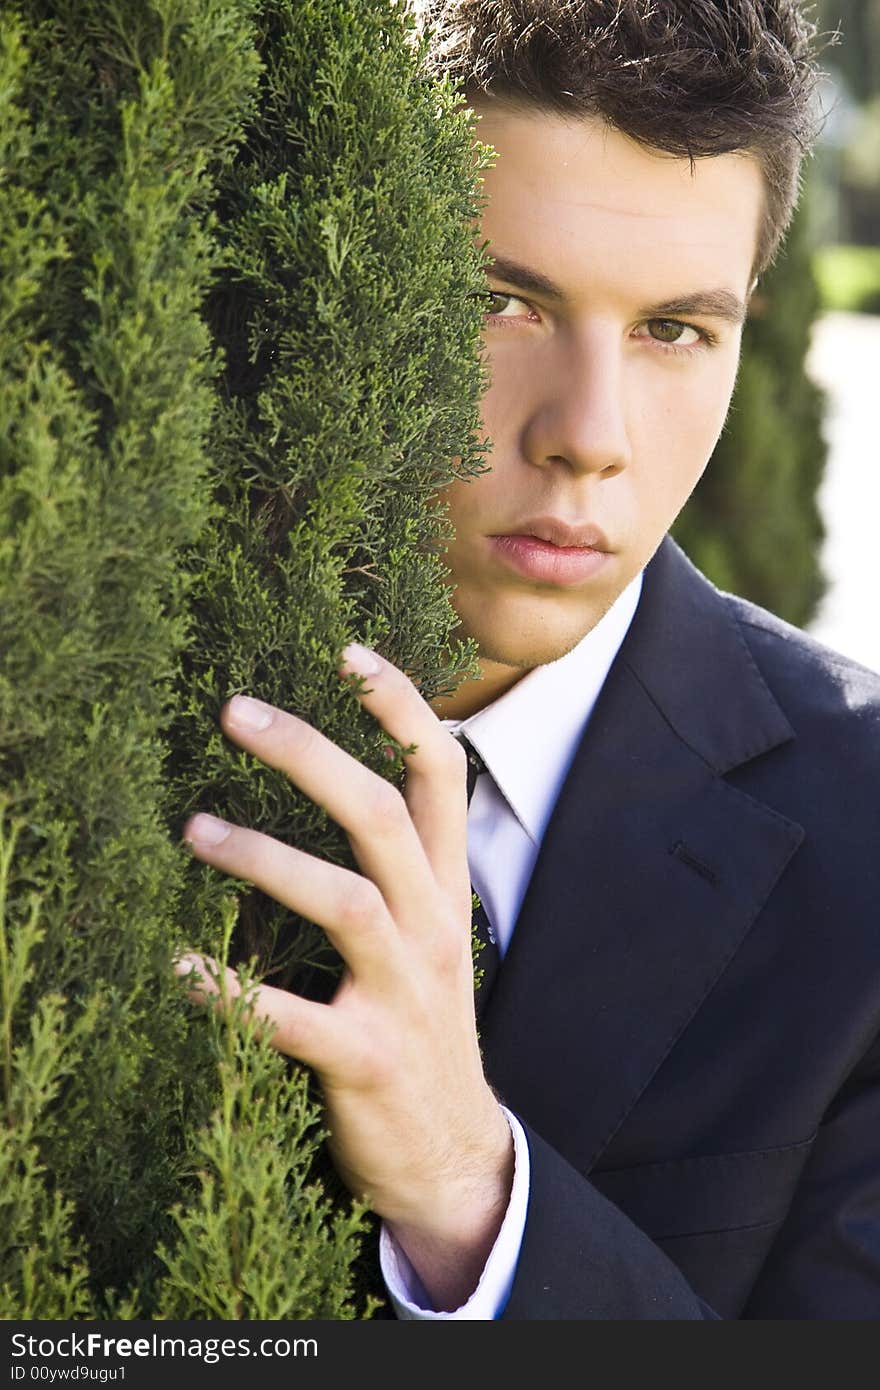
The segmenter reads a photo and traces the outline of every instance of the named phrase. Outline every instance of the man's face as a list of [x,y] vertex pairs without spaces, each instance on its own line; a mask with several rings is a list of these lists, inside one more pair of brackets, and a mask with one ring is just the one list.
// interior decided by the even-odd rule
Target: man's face
[[722,428],[735,380],[741,333],[763,203],[762,175],[756,160],[734,153],[690,162],[648,151],[603,124],[485,102],[477,133],[499,153],[488,173],[482,229],[496,263],[489,271],[490,302],[482,338],[491,381],[482,403],[483,432],[492,443],[491,472],[456,482],[444,492],[456,532],[448,552],[462,634],[477,638],[485,670],[502,687],[531,667],[559,658],[593,627],[654,552],[701,475]]

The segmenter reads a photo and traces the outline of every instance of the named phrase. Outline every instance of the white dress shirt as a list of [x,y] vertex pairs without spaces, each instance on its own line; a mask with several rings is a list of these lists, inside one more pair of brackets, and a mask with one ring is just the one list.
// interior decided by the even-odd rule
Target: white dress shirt
[[[478,776],[468,813],[468,856],[472,883],[483,904],[502,958],[505,954],[550,816],[598,697],[636,611],[642,584],[641,573],[630,583],[599,623],[565,657],[534,669],[497,700],[463,721],[443,721],[453,733],[464,733],[485,762],[488,775]],[[510,1293],[525,1224],[529,1186],[528,1146],[521,1125],[508,1110],[504,1110],[515,1140],[515,1172],[508,1210],[477,1287],[467,1302],[452,1312],[436,1313],[406,1256],[383,1225],[380,1238],[380,1259],[383,1277],[399,1319],[493,1319],[499,1316]]]

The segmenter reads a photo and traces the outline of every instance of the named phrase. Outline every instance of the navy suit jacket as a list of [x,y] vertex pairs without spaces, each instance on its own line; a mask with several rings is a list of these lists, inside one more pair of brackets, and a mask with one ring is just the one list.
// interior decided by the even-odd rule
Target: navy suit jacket
[[714,589],[667,538],[648,568],[637,614],[609,675],[551,819],[506,958],[481,1005],[481,1037],[488,1078],[527,1128],[532,1172],[528,1217],[507,1319],[874,1319],[880,1311],[880,679],[762,610]]

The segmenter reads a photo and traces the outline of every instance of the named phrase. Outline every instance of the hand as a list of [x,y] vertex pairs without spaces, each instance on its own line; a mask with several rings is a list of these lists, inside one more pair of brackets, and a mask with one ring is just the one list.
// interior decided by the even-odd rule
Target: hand
[[[323,927],[344,961],[343,975],[331,1004],[320,1004],[270,986],[259,986],[252,1008],[273,1024],[272,1044],[313,1067],[321,1084],[333,1160],[347,1186],[388,1222],[438,1309],[458,1307],[473,1291],[504,1216],[512,1182],[513,1151],[509,1126],[483,1073],[474,1016],[471,941],[471,893],[466,855],[466,761],[463,751],[400,671],[373,653],[354,645],[345,650],[342,674],[368,677],[357,697],[404,750],[407,772],[405,796],[297,717],[240,695],[221,711],[221,726],[230,739],[287,776],[346,830],[362,876],[308,855],[258,832],[196,814],[183,831],[196,857],[236,877],[250,881],[284,905]],[[192,997],[219,995],[215,981],[198,957],[189,956],[177,968],[189,973]],[[229,991],[237,992],[237,978],[229,971]]]

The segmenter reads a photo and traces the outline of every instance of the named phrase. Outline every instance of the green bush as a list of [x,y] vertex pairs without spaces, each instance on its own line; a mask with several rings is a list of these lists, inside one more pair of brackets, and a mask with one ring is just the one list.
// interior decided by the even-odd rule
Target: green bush
[[805,373],[812,324],[819,310],[819,296],[812,274],[805,205],[797,212],[783,253],[755,291],[744,333],[740,370],[728,420],[705,474],[674,527],[674,534],[692,559],[719,587],[740,594],[800,626],[813,616],[824,589],[820,558],[823,529],[817,500],[827,452],[822,432],[823,395]]
[[216,724],[220,703],[241,688],[297,711],[391,776],[376,734],[334,674],[339,647],[352,638],[378,645],[432,692],[455,682],[471,656],[448,642],[454,621],[435,554],[445,521],[429,501],[454,468],[475,469],[479,255],[467,223],[476,209],[470,130],[448,91],[422,79],[400,6],[389,0],[151,0],[136,8],[110,0],[21,0],[0,14],[0,705],[0,1179],[0,1317],[346,1318],[370,1315],[361,1212],[339,1193],[322,1158],[319,1118],[307,1075],[255,1036],[239,1006],[226,1021],[189,1005],[170,965],[181,943],[298,978],[307,963],[330,981],[335,968],[315,930],[193,863],[178,846],[180,824],[191,806],[212,808],[342,862],[349,850],[321,812],[223,742]]
[[823,309],[831,310],[880,314],[880,248],[842,245],[828,245],[816,249],[813,258],[813,266]]

